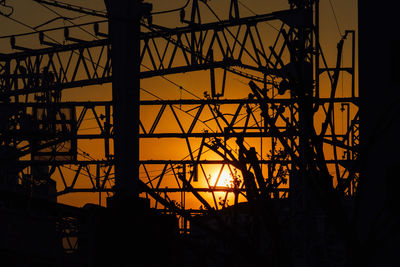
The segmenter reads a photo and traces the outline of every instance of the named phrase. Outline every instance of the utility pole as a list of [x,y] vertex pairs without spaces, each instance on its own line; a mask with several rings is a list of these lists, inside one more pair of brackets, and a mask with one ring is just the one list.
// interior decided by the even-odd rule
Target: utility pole
[[116,175],[115,187],[115,199],[136,199],[138,196],[138,192],[139,148],[139,128],[140,74],[140,18],[150,15],[151,5],[145,3],[141,0],[127,1],[120,0],[116,1],[105,0],[105,2],[109,16],[109,31],[111,42],[111,56],[113,64],[112,94],[114,110],[113,118],[114,132],[115,171]]

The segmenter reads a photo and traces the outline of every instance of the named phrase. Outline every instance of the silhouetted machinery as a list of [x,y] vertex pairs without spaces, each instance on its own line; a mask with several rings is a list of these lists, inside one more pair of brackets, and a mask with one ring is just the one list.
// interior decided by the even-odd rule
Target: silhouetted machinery
[[[35,103],[31,105],[27,103],[14,103],[9,99],[2,103],[1,116],[1,123],[2,127],[1,134],[1,152],[2,164],[4,163],[2,170],[6,172],[2,177],[4,186],[10,186],[14,190],[34,190],[38,186],[48,183],[53,187],[52,197],[55,198],[55,182],[50,178],[53,171],[48,166],[47,162],[61,160],[76,160],[77,150],[76,126],[77,122],[74,107],[60,107],[59,102],[61,99],[61,92],[52,90],[51,85],[51,77],[53,76],[45,71],[37,77],[32,77],[28,79],[26,86],[28,87],[35,88],[35,84],[46,87],[46,91],[42,93],[35,93],[34,97]],[[19,67],[20,71],[26,75],[26,71],[23,67]],[[23,171],[28,165],[30,170]]]
[[[359,176],[358,145],[358,96],[355,85],[355,31],[346,31],[338,45],[336,66],[329,67],[319,43],[319,1],[289,1],[290,9],[248,17],[239,16],[239,0],[230,0],[229,18],[225,20],[217,16],[207,1],[189,0],[184,6],[164,13],[179,12],[181,27],[169,28],[153,23],[152,5],[139,1],[105,1],[107,13],[51,0],[34,0],[47,7],[53,6],[108,19],[108,34],[100,22],[94,23],[94,40],[88,41],[75,37],[74,28],[88,25],[77,25],[64,28],[64,43],[56,42],[45,30],[38,32],[41,49],[28,49],[19,44],[18,37],[10,37],[11,47],[19,52],[0,55],[0,211],[7,219],[1,229],[10,229],[0,245],[0,254],[10,260],[21,254],[17,264],[52,266],[156,266],[163,265],[186,266],[255,265],[261,262],[272,266],[344,266],[350,259],[355,240],[349,221]],[[182,86],[168,79],[166,75],[210,70],[211,94],[206,91],[204,99],[142,100],[140,80],[161,77],[183,90]],[[182,139],[190,155],[182,159],[144,159],[139,153],[140,140],[169,140]],[[63,89],[100,84],[112,82],[112,101],[66,102],[62,96]],[[250,94],[238,99],[223,99],[228,75],[235,75],[246,80]],[[80,208],[57,203],[57,196],[98,192],[100,205],[88,204]],[[88,140],[103,141],[104,158],[95,159],[78,147]],[[341,65],[344,41],[351,39],[351,67]],[[350,86],[337,98],[338,85],[343,73],[350,75]],[[91,111],[97,132],[85,133],[82,127]],[[218,181],[224,168],[228,168],[233,180],[226,186],[219,186]],[[220,171],[216,181],[212,182],[206,171],[209,166],[220,166]],[[215,16],[214,22],[202,23],[201,5]],[[163,129],[160,122],[167,116],[169,121],[180,127],[173,132]],[[263,27],[273,27],[276,40],[266,39]],[[222,89],[218,92],[216,82],[217,71],[222,69]],[[100,204],[104,194],[108,194],[106,208]],[[151,124],[144,121],[145,107],[154,110],[145,117]],[[271,25],[272,20],[280,24],[280,28]],[[185,14],[190,8],[190,18]],[[233,194],[233,204],[228,202]],[[29,227],[21,224],[28,221]]]
[[[0,245],[3,262],[17,266],[32,266],[36,264],[43,264],[43,266],[53,266],[62,262],[62,257],[58,258],[63,252],[61,229],[57,229],[66,213],[72,211],[76,213],[76,208],[56,203],[57,190],[55,181],[51,177],[55,170],[55,166],[49,166],[48,162],[63,159],[76,159],[77,150],[76,137],[76,119],[73,107],[62,108],[58,106],[62,93],[51,90],[50,73],[42,72],[39,76],[26,78],[26,87],[33,88],[39,84],[49,89],[44,92],[35,93],[33,105],[15,102],[6,97],[1,103],[0,114],[0,123],[1,127],[0,136],[0,206],[2,236]],[[22,67],[18,67],[22,74],[27,76],[27,71]],[[2,95],[6,88],[2,86]]]

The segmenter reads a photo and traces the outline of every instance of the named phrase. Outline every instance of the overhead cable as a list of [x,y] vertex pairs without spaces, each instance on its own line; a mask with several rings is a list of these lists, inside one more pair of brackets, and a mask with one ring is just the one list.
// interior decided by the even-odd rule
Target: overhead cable
[[[96,39],[100,39],[97,36],[91,33],[85,29],[80,26],[77,26],[75,23],[68,19],[65,20],[68,21],[68,22],[82,30],[84,32],[90,35]],[[59,17],[65,17],[63,16],[59,13],[42,3],[38,1],[35,1],[45,8],[55,14]]]
[[[241,2],[243,1],[238,0],[240,1],[238,1],[241,6],[242,6],[251,13],[256,16],[259,14],[256,13],[247,6],[246,5]],[[279,32],[279,29],[278,29],[270,23],[266,21],[263,22],[268,25],[274,29]]]
[[82,13],[88,15],[96,16],[100,17],[107,18],[107,13],[100,11],[95,10],[86,8],[85,7],[73,5],[65,3],[59,1],[49,0],[33,0],[36,2],[40,4],[51,5],[60,8],[66,9],[77,12]]
[[333,5],[331,1],[332,0],[329,0],[330,6],[335,19],[336,25],[339,32],[340,36],[342,36],[342,34],[338,21]]
[[0,9],[0,14],[4,16],[8,17],[12,15],[14,11],[14,8],[12,6],[6,5],[6,4],[5,0],[1,0],[3,1],[0,1],[0,6],[2,6],[8,8],[10,10],[8,14],[3,13]]
[[190,1],[191,0],[187,0],[187,2],[181,7],[169,10],[162,11],[152,12],[151,15],[156,15],[168,13],[180,11],[187,7]]

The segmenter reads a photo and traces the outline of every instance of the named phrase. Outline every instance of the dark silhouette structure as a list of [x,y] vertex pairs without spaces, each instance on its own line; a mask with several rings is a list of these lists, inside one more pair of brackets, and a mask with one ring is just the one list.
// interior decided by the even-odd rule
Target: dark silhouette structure
[[[360,121],[362,134],[361,141],[361,173],[362,177],[359,198],[357,202],[358,207],[356,229],[359,241],[359,259],[363,259],[365,266],[394,266],[398,264],[396,248],[400,242],[399,213],[395,205],[397,199],[393,190],[398,186],[398,174],[397,170],[398,162],[397,150],[399,150],[397,136],[399,129],[399,110],[398,106],[399,88],[399,44],[398,37],[394,35],[386,25],[397,25],[395,11],[390,8],[392,4],[384,2],[375,8],[365,3],[359,3],[359,60],[361,112]],[[375,66],[386,66],[374,72],[374,75],[385,77],[382,82],[370,78],[373,70],[367,67],[368,65]],[[383,57],[370,59],[370,51],[372,47],[386,52]],[[369,19],[373,14],[377,14],[378,23],[372,23]]]
[[[142,1],[105,0],[106,13],[50,0],[34,0],[45,6],[62,8],[106,19],[98,22],[36,32],[41,48],[31,49],[20,43],[19,36],[9,37],[14,53],[0,55],[0,193],[1,235],[0,252],[5,260],[14,260],[16,266],[170,266],[253,266],[260,263],[270,266],[358,266],[362,261],[364,249],[369,252],[365,264],[378,265],[380,261],[389,264],[393,250],[377,249],[375,242],[396,246],[397,236],[388,236],[381,226],[397,234],[398,218],[394,205],[396,181],[396,156],[389,159],[376,155],[385,154],[395,141],[395,129],[384,142],[380,133],[396,125],[396,102],[381,109],[382,113],[363,107],[364,115],[360,116],[359,107],[377,105],[373,91],[366,89],[361,102],[355,80],[356,66],[356,32],[348,29],[338,41],[335,66],[329,66],[319,41],[319,0],[288,1],[287,10],[243,17],[238,0],[231,0],[226,19],[218,17],[207,1],[191,0],[177,9],[154,12],[151,5]],[[204,98],[144,100],[141,96],[141,80],[162,77],[182,90],[187,90],[169,79],[169,75],[205,71],[210,81],[210,90],[204,93]],[[177,160],[172,149],[170,158],[144,158],[140,153],[143,143],[161,140],[183,140],[189,155]],[[65,101],[63,90],[112,82],[112,101]],[[360,88],[373,88],[375,83],[365,81],[372,75],[365,62],[371,43],[365,29],[371,29],[367,15],[370,9],[360,5]],[[398,42],[393,40],[384,47],[393,54],[383,65],[391,67],[391,74],[381,68],[393,96],[397,95],[399,63]],[[57,196],[91,192],[99,193],[99,205],[88,204],[81,208],[58,203]],[[245,80],[250,93],[236,98],[225,98],[230,75]],[[80,149],[80,145],[89,140],[101,140],[103,159],[94,159]],[[179,17],[181,25],[173,29],[153,23],[153,17],[162,13],[172,13]],[[381,200],[370,197],[375,194],[377,164],[383,166]],[[76,31],[80,27],[92,27],[92,40],[83,40]],[[83,129],[88,113],[92,116],[96,130],[88,134]],[[231,179],[225,187],[219,184],[224,169],[229,171]],[[63,44],[50,37],[51,31],[64,31]],[[210,165],[220,169],[215,181],[208,178]],[[362,123],[364,140],[360,149],[360,117],[369,121]],[[212,21],[204,22],[204,9],[213,15]],[[177,126],[171,131],[163,123],[166,119]],[[348,67],[341,64],[344,57],[350,58]],[[106,205],[100,201],[108,193]],[[265,33],[272,29],[274,35]]]

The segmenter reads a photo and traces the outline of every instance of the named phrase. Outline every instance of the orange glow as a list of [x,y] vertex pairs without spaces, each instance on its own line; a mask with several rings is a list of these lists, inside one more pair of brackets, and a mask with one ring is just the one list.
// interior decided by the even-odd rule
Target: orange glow
[[213,173],[210,175],[209,179],[209,183],[210,187],[218,187],[233,188],[235,183],[235,181],[234,177],[236,177],[236,184],[239,185],[238,183],[239,183],[241,175],[236,174],[237,170],[236,169],[227,167],[228,166],[222,166],[220,167],[215,169]]
[[224,170],[220,173],[221,172],[215,172],[211,177],[210,185],[212,186],[219,187],[232,187],[233,185],[233,180],[232,176],[229,171],[230,170]]
[[[148,133],[154,124],[154,133],[174,133],[187,132],[191,128],[191,133],[218,131],[218,124],[214,121],[214,111],[206,106],[199,116],[197,123],[193,123],[200,105],[185,106],[175,105],[167,106],[158,123],[154,123],[160,111],[160,106],[150,106],[141,106],[140,115],[141,122]],[[140,96],[140,100],[179,100],[203,98],[204,90],[210,92],[210,73],[203,70],[189,73],[170,74],[167,79],[156,77],[142,79],[140,86],[144,89]],[[202,139],[154,138],[143,138],[140,142],[140,160],[176,160],[189,159],[189,154],[193,152],[193,157],[198,157],[202,160],[222,160],[219,156],[211,151],[197,155]],[[233,188],[235,183],[240,186],[243,181],[240,171],[236,174],[234,168],[221,165],[209,166],[198,167],[199,182],[193,182],[193,187],[204,188],[212,187]],[[62,96],[64,101],[110,101],[112,97],[112,87],[110,83],[102,85],[94,85],[64,90]],[[328,66],[336,60],[337,34],[333,17],[321,16],[321,43],[327,54]],[[79,160],[105,160],[104,139],[93,140],[85,139],[79,141]],[[228,72],[224,99],[243,99],[251,93],[246,79]],[[107,193],[85,193],[60,195],[58,199],[60,202],[82,207],[86,202],[106,204]],[[74,184],[75,188],[92,188],[96,183],[96,167],[85,167],[80,171],[79,178]],[[58,192],[72,186],[78,166],[61,166],[66,182],[65,186],[57,169],[53,176],[57,183]],[[249,0],[245,3],[260,15],[287,8],[287,0],[261,6],[257,0]],[[140,179],[155,188],[162,175],[164,166],[148,166],[146,170],[142,169]],[[101,130],[92,112],[89,108],[87,114],[83,118],[78,134],[100,134]],[[255,147],[261,159],[266,159],[271,148],[269,137],[263,137],[259,139],[253,138],[246,139],[247,147]],[[15,8],[23,12],[17,14],[22,20],[31,25],[38,25],[47,17],[23,15],[30,13],[31,9],[16,1]],[[168,164],[167,173],[160,183],[160,189],[180,188],[181,184],[174,179],[172,168]],[[350,93],[350,75],[346,74],[339,77],[337,97],[347,97]],[[176,13],[171,13],[171,20],[164,16],[154,16],[155,24],[171,27],[182,26]],[[0,16],[0,23],[8,26],[2,27],[2,35],[21,33],[27,30],[23,28],[15,28],[14,22]],[[327,71],[320,76],[321,97],[330,97],[330,79]],[[147,0],[153,3],[156,10],[166,10],[180,6],[180,1],[163,1]],[[336,134],[345,135],[346,128],[344,124],[347,110],[341,111],[339,106],[334,110],[342,120],[335,125]],[[267,25],[261,29],[262,40],[266,43],[274,41],[277,34],[274,28]],[[218,109],[230,120],[238,105],[221,105]],[[249,118],[248,125],[254,127],[262,121],[260,108],[252,107],[256,116]],[[317,134],[326,113],[321,107],[314,117]],[[239,114],[234,127],[245,127],[247,113],[244,108]],[[341,25],[348,29],[357,28],[357,21],[355,16],[346,16],[346,24]],[[334,149],[332,145],[325,145],[324,152],[327,160],[334,160]],[[228,15],[223,1],[214,4],[218,14]],[[339,1],[343,12],[356,13],[354,8],[348,8],[348,1]],[[1,52],[10,50],[9,38],[0,40]],[[216,69],[217,89],[221,88],[223,71]],[[96,111],[104,128],[105,122],[100,116],[106,114],[104,108],[96,106]],[[114,169],[110,173],[110,179],[105,185],[106,189],[112,189],[114,181]],[[185,62],[186,52],[179,54],[173,63]],[[187,194],[187,207],[192,197],[195,209],[200,205],[195,198]],[[143,66],[152,66],[152,58],[143,57]],[[101,10],[105,8],[101,2],[91,4],[94,9]],[[209,203],[213,204],[211,193],[201,193]],[[158,45],[158,49],[163,49],[170,41],[162,40]],[[233,152],[237,147],[234,138],[227,141],[231,146]],[[180,202],[181,195],[170,193],[169,196]],[[77,38],[87,39],[83,32],[76,31]],[[337,148],[337,158],[341,159],[344,149]],[[22,46],[31,47],[27,40],[19,40]],[[99,69],[104,68],[106,56],[98,64]],[[64,26],[61,21],[54,21],[53,27]],[[81,68],[77,74],[85,78],[85,70]],[[287,108],[282,116],[290,118],[291,114]],[[349,111],[352,116],[356,111],[354,107],[348,107]],[[282,121],[277,121],[279,127],[285,127],[286,123]],[[321,3],[321,10],[329,8],[328,4]],[[290,98],[288,91],[283,97],[278,94],[277,98]],[[242,61],[251,61],[245,52]],[[243,9],[243,17],[253,15]],[[103,181],[105,175],[102,169],[99,181]],[[262,166],[264,177],[267,177],[266,166]],[[215,21],[214,17],[205,16],[203,19]],[[114,154],[111,138],[110,155]],[[77,108],[77,115],[81,114],[83,108]],[[214,57],[223,57],[216,50]],[[330,168],[332,175],[335,171],[333,164]],[[224,193],[218,192],[217,196],[224,197]],[[344,67],[349,64],[344,57]],[[109,124],[113,125],[112,115]],[[345,52],[351,48],[345,46]],[[289,183],[280,187],[288,187]],[[172,53],[172,47],[167,53]],[[234,194],[229,191],[229,196]],[[328,130],[327,134],[333,134]],[[335,186],[338,180],[334,180]],[[175,117],[179,117],[179,121]]]

